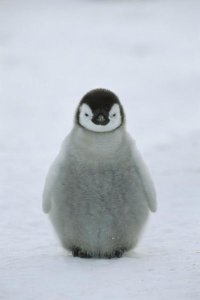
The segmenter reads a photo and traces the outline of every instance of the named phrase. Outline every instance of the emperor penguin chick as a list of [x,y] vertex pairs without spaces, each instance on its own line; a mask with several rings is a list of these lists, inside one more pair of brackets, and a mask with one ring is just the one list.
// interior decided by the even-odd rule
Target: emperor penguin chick
[[101,89],[96,89],[87,93],[80,102],[76,112],[74,126],[72,130],[63,142],[61,150],[52,165],[47,176],[43,196],[43,211],[49,214],[50,219],[64,248],[70,250],[74,256],[89,258],[94,257],[121,257],[123,253],[135,247],[142,232],[150,211],[156,212],[156,199],[155,190],[149,173],[137,149],[134,141],[127,132],[125,128],[125,117],[123,108],[117,96],[109,90]]

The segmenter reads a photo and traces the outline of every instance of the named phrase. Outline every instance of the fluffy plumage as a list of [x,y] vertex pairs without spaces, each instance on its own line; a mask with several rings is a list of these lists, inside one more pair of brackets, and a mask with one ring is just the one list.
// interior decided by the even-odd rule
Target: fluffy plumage
[[120,257],[124,252],[136,246],[141,233],[148,218],[149,211],[156,212],[156,198],[153,184],[147,169],[136,147],[135,143],[126,131],[124,124],[115,130],[108,132],[96,132],[86,129],[75,122],[74,128],[64,141],[60,152],[50,169],[46,180],[43,198],[43,208],[44,212],[48,213],[55,229],[64,247],[72,251],[74,256],[87,257],[97,256],[104,257]]

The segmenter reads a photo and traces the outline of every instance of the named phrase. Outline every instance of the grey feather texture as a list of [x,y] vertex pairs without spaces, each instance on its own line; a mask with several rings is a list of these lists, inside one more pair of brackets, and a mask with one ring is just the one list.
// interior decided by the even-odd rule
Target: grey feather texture
[[51,167],[47,176],[43,196],[43,208],[44,212],[49,214],[52,223],[64,247],[72,251],[80,248],[82,252],[91,256],[110,257],[115,256],[116,251],[122,251],[122,253],[135,247],[149,215],[149,211],[156,212],[156,199],[155,190],[149,173],[136,147],[135,143],[127,132],[124,125],[114,131],[103,133],[98,133],[85,129],[77,124],[75,124],[71,132],[66,138],[63,143],[60,152]]

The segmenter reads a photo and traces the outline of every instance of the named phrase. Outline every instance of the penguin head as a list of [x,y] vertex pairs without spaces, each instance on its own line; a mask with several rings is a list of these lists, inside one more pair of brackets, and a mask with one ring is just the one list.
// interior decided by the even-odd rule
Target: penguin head
[[87,93],[82,99],[79,104],[76,115],[76,123],[80,126],[88,130],[95,132],[109,132],[115,130],[123,125],[125,118],[123,108],[117,96],[112,92],[108,90],[104,89],[95,89]]

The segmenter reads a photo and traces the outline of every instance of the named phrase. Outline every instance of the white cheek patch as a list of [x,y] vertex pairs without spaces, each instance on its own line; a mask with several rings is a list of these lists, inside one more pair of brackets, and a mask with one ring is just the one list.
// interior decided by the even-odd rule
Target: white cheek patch
[[92,110],[90,108],[87,104],[84,103],[80,108],[79,117],[79,123],[85,128],[92,131],[97,132],[108,132],[113,130],[117,128],[121,125],[122,120],[121,115],[120,108],[118,104],[114,104],[111,109],[109,113],[109,123],[106,125],[97,125],[92,122],[93,114]]
[[81,118],[86,117],[87,117],[87,114],[91,119],[93,117],[93,113],[91,109],[87,104],[83,104],[80,108],[80,116]]
[[120,121],[121,123],[121,115],[120,108],[118,104],[114,104],[111,109],[109,113],[109,118],[111,119],[115,119],[116,121]]

